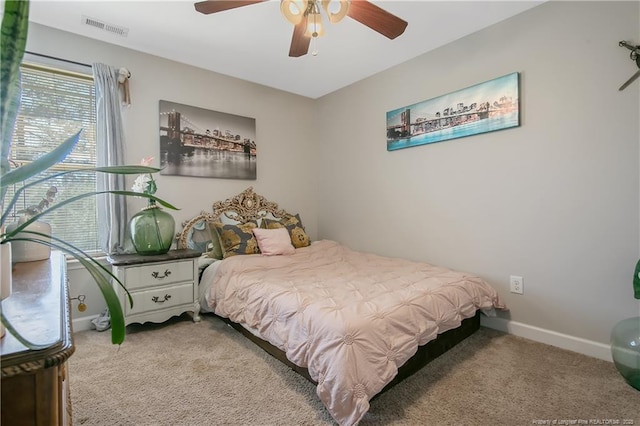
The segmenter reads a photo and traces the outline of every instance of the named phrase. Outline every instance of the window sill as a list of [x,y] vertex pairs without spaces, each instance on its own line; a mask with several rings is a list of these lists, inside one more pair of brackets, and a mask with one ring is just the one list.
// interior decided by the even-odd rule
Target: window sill
[[[66,255],[67,261],[67,270],[71,271],[85,269],[83,265],[76,259],[70,255]],[[102,264],[106,266],[110,264],[107,261],[107,255],[102,253],[91,256]]]

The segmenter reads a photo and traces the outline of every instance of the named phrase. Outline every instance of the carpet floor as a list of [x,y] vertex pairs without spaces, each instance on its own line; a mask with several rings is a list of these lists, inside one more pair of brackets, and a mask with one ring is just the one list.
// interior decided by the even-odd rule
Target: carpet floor
[[[111,345],[109,332],[85,331],[73,334],[76,351],[69,361],[70,385],[74,425],[248,425],[252,426],[309,425],[331,425],[335,424],[317,396],[313,385],[266,353],[214,316],[203,314],[201,323],[194,324],[186,314],[163,324],[129,325],[125,343],[119,347]],[[544,424],[599,424],[640,425],[640,392],[627,385],[611,363],[481,327],[478,332],[429,364],[417,373],[374,400],[360,425],[521,425]]]

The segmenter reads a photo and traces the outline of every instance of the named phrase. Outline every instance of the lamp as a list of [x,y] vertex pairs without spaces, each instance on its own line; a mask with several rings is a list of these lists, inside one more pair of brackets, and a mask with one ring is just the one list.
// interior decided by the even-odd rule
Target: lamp
[[317,55],[317,51],[315,47],[316,38],[324,35],[324,28],[322,16],[319,5],[320,3],[330,23],[334,24],[339,22],[347,15],[350,3],[350,0],[281,0],[281,11],[285,18],[294,25],[298,25],[306,15],[307,19],[307,26],[304,35],[312,39],[314,45],[313,56]]

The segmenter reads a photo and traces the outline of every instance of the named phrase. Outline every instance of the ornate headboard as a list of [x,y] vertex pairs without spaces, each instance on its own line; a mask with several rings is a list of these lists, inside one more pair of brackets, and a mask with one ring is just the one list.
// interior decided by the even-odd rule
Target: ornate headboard
[[262,196],[254,192],[252,187],[248,187],[246,190],[235,196],[224,201],[214,202],[212,208],[214,217],[225,217],[238,223],[242,223],[251,220],[257,220],[266,216],[270,213],[274,216],[280,218],[290,214],[286,211],[279,209],[276,203],[267,200]]
[[206,244],[213,236],[208,223],[215,221],[234,223],[242,223],[267,217],[281,218],[290,215],[287,211],[278,208],[277,203],[269,201],[262,196],[254,192],[253,187],[249,187],[235,196],[224,201],[213,202],[211,213],[204,211],[183,223],[183,228],[176,236],[178,249],[190,248],[206,252]]

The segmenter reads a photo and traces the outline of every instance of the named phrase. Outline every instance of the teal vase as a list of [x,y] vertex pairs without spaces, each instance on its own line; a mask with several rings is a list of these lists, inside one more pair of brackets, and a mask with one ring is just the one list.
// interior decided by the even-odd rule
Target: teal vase
[[175,233],[175,221],[171,214],[164,211],[156,205],[155,200],[150,200],[148,206],[136,214],[132,217],[129,226],[132,243],[137,253],[141,255],[155,255],[167,253],[172,245]]
[[621,321],[616,324],[612,330],[611,335],[611,351],[615,366],[627,383],[636,389],[640,391],[640,317],[632,317]]

